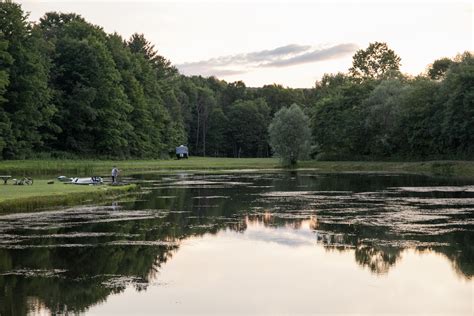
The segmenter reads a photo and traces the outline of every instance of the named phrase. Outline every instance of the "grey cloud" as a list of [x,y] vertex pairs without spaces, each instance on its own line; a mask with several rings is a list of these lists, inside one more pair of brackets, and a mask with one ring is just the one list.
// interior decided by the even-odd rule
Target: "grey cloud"
[[190,75],[217,76],[230,76],[245,73],[260,67],[284,67],[338,58],[352,53],[357,49],[357,45],[348,43],[350,44],[341,44],[322,49],[315,49],[310,46],[306,45],[291,44],[273,49],[234,55],[224,56],[202,61],[179,64],[177,67],[183,74]]
[[300,55],[291,58],[279,60],[268,63],[262,66],[269,67],[283,67],[315,62],[326,60],[339,58],[353,53],[358,47],[354,44],[341,44],[329,48],[316,50]]
[[308,50],[312,46],[303,45],[291,44],[285,46],[279,47],[272,50],[266,50],[244,54],[240,54],[227,56],[218,57],[203,61],[187,63],[177,65],[178,68],[190,68],[213,67],[226,66],[236,64],[242,64],[246,65],[261,62],[267,62],[276,58],[281,58],[286,56],[298,54]]
[[259,62],[262,61],[266,61],[272,58],[277,58],[300,53],[307,51],[311,48],[311,46],[305,45],[290,44],[285,46],[279,47],[272,50],[266,50],[258,52],[249,53],[245,55],[247,60],[250,62],[253,61]]

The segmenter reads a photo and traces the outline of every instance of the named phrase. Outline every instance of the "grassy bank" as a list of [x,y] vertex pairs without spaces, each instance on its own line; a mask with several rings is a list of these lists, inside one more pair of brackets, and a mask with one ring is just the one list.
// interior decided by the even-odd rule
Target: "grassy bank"
[[238,169],[260,169],[279,168],[279,163],[278,159],[248,158],[235,159],[231,158],[211,158],[191,157],[193,158],[182,160],[125,160],[121,161],[105,160],[33,160],[11,161],[0,161],[0,174],[11,175],[16,177],[27,176],[56,176],[60,175],[75,176],[109,175],[112,168],[115,164],[122,171],[122,175],[140,172],[171,170],[215,170]]
[[105,198],[114,197],[136,189],[138,187],[134,184],[122,186],[109,186],[103,185],[99,186],[77,185],[68,185],[57,182],[53,184],[47,184],[48,180],[35,180],[33,185],[28,185],[19,186],[10,184],[6,185],[0,184],[0,212],[20,211],[27,211],[54,205],[69,205],[78,204],[90,201],[94,201]]
[[[215,170],[250,169],[271,169],[282,168],[277,158],[207,158],[193,157],[187,160],[126,160],[122,161],[102,160],[40,160],[0,161],[0,175],[5,174],[15,177],[30,176],[56,176],[60,175],[75,176],[108,175],[113,165],[122,170],[122,175],[144,172],[153,172],[179,170]],[[357,162],[345,161],[341,162],[325,161],[305,161],[299,163],[298,168],[311,168],[323,172],[373,171],[386,172],[418,173],[470,177],[474,177],[474,161],[438,161],[416,162]]]
[[474,161],[437,161],[415,162],[353,162],[349,161],[335,162],[325,162],[307,161],[299,164],[299,167],[316,168],[325,172],[381,172],[404,173],[418,173],[430,175],[436,175],[474,178]]

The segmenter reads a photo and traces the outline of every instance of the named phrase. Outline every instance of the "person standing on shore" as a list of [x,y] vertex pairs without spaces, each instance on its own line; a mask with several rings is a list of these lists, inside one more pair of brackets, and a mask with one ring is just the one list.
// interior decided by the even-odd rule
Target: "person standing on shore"
[[118,168],[115,166],[114,165],[111,173],[112,179],[112,184],[116,184],[117,183],[117,179],[119,172]]

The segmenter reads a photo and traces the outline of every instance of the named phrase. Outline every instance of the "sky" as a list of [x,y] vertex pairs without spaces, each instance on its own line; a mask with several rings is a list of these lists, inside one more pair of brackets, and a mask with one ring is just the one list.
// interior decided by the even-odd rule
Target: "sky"
[[444,57],[453,57],[462,52],[474,50],[474,2],[463,0],[397,0],[363,0],[359,1],[339,0],[273,0],[179,0],[103,1],[81,0],[21,0],[23,10],[29,12],[31,21],[36,21],[47,12],[53,11],[78,13],[93,24],[99,25],[108,33],[116,32],[128,39],[133,33],[143,33],[148,40],[153,43],[160,54],[170,60],[183,74],[212,76],[231,82],[241,80],[249,87],[258,87],[274,83],[293,88],[310,88],[326,73],[346,72],[350,67],[354,53],[375,41],[384,42],[400,56],[402,72],[412,75],[420,74],[435,60]]

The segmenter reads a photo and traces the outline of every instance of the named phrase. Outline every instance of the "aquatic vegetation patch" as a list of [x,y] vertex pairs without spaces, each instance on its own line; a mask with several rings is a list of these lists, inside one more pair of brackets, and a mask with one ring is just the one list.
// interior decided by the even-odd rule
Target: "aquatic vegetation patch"
[[174,195],[170,196],[172,195],[168,196],[159,196],[155,198],[160,199],[174,199],[178,197]]
[[108,277],[105,281],[101,282],[101,285],[107,288],[118,290],[116,289],[124,289],[125,287],[133,285],[136,288],[140,290],[144,290],[145,289],[149,286],[149,282],[145,279],[140,277],[132,276],[118,276]]
[[221,196],[215,195],[217,196],[198,196],[192,198],[194,199],[227,199],[231,197],[229,196]]
[[154,246],[152,247],[160,246],[171,247],[175,247],[179,246],[179,242],[166,241],[156,240],[151,241],[141,240],[117,240],[119,241],[115,241],[104,243],[98,245],[111,246]]
[[387,188],[390,190],[400,191],[411,192],[465,192],[474,193],[474,186],[469,185],[467,186],[440,186],[418,187],[395,187]]
[[68,270],[60,269],[14,269],[16,270],[12,270],[0,273],[0,276],[8,276],[12,275],[26,277],[30,277],[28,278],[35,277],[49,278],[56,277],[62,277],[65,272]]

